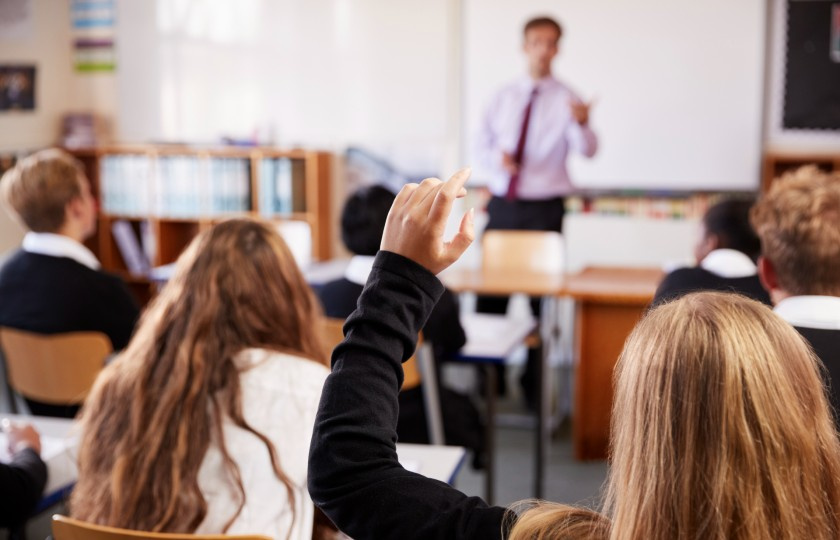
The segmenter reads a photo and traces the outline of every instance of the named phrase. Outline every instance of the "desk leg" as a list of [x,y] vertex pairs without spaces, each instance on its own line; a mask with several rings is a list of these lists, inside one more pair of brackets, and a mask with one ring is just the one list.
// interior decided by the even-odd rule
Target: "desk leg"
[[496,364],[488,363],[483,365],[485,373],[486,413],[486,426],[485,430],[486,442],[486,454],[487,460],[486,464],[485,485],[485,501],[490,505],[494,505],[495,460],[495,438],[496,394],[497,390],[496,373]]
[[538,377],[539,383],[537,387],[538,391],[537,400],[538,405],[535,447],[534,497],[538,499],[544,499],[545,462],[550,436],[550,427],[552,386],[551,375],[552,375],[549,363],[549,348],[541,338],[540,349],[540,359]]

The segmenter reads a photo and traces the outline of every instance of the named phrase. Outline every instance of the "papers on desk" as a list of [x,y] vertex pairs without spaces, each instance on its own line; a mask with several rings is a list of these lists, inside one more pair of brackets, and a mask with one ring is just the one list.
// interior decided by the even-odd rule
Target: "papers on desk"
[[460,357],[482,359],[486,360],[497,359],[501,362],[511,355],[537,325],[537,321],[532,317],[514,318],[505,316],[481,313],[462,314],[461,322],[467,337],[467,342],[460,352]]
[[[41,457],[45,462],[52,458],[65,451],[66,447],[66,440],[52,437],[41,437]],[[12,457],[8,447],[8,436],[4,433],[0,433],[0,462],[4,463],[8,463],[12,461]]]
[[[44,494],[44,498],[48,500],[55,496],[60,497],[64,490],[73,485],[78,477],[78,472],[76,460],[76,449],[78,445],[78,435],[73,431],[74,421],[70,419],[46,417],[9,415],[10,420],[21,423],[31,423],[40,434],[42,446],[41,455],[47,466],[48,479]],[[4,434],[0,439],[0,450],[6,451],[8,444]]]

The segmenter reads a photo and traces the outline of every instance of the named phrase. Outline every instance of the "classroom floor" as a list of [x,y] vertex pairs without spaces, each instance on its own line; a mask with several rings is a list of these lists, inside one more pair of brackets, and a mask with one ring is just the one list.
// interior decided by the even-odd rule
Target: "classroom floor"
[[[570,425],[566,421],[558,431],[558,436],[553,439],[547,455],[544,499],[552,501],[586,506],[592,508],[601,508],[601,488],[606,478],[607,466],[606,461],[578,462],[573,457]],[[507,506],[514,502],[533,497],[533,462],[535,437],[532,429],[523,427],[498,427],[496,446],[496,481],[495,505]],[[484,496],[484,473],[473,470],[466,462],[456,478],[455,487],[470,495]]]

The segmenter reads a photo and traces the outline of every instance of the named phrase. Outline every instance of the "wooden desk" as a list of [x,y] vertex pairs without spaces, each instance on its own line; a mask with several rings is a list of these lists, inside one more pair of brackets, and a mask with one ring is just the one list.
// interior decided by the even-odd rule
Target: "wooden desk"
[[534,297],[555,296],[563,293],[565,280],[563,275],[547,275],[543,273],[519,273],[513,274],[506,272],[485,272],[479,269],[456,269],[445,271],[439,276],[443,283],[451,290],[458,293],[465,292],[470,292],[483,295],[507,296],[519,293]]
[[579,459],[602,459],[607,458],[613,390],[613,371],[626,339],[647,308],[663,275],[660,269],[640,269],[593,267],[567,277],[564,294],[576,300],[576,352],[577,362],[575,382],[575,414],[573,429],[575,456]]
[[396,448],[399,460],[405,469],[452,485],[465,460],[466,450],[462,447],[438,445],[427,445],[403,443],[397,443]]

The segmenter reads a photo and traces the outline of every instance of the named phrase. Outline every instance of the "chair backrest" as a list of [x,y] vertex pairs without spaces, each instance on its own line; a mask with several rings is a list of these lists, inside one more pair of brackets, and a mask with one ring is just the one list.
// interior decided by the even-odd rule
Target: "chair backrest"
[[136,540],[140,539],[157,540],[272,540],[268,537],[261,535],[202,535],[146,532],[135,531],[92,524],[61,515],[52,515],[52,530],[54,540]]
[[77,405],[83,402],[112,349],[110,341],[105,334],[98,332],[78,332],[49,335],[38,334],[9,328],[0,328],[0,344],[4,350],[9,384],[13,390],[26,397],[40,402],[57,405]]
[[[321,334],[324,340],[325,346],[330,352],[344,339],[343,330],[344,320],[333,318],[323,318]],[[421,347],[423,340],[422,333],[418,339],[417,348],[414,355],[407,361],[403,363],[404,379],[401,390],[408,390],[416,387],[420,385],[422,378],[417,363],[417,351]]]
[[484,233],[482,241],[482,266],[485,271],[530,272],[557,274],[564,272],[564,242],[561,234],[553,231],[533,231],[491,230]]

